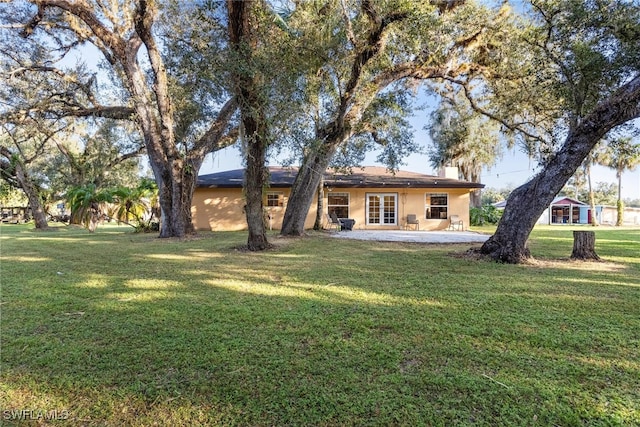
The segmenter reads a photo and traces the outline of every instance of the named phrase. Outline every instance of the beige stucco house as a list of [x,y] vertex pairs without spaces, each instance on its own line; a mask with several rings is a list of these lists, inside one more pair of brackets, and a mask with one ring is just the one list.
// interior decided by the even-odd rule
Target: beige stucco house
[[[334,213],[340,218],[355,219],[354,229],[392,230],[410,227],[422,230],[441,230],[449,227],[451,216],[457,216],[463,222],[464,229],[468,228],[470,192],[484,188],[482,184],[457,180],[457,168],[446,168],[437,176],[401,171],[392,174],[383,167],[356,168],[350,173],[335,173],[328,169],[324,175],[323,208],[323,219],[328,229],[330,220],[329,214]],[[244,210],[245,203],[242,188],[244,170],[229,171],[199,176],[193,199],[192,214],[195,227],[199,230],[225,231],[242,230],[247,228]],[[273,229],[280,229],[292,184],[298,168],[288,167],[270,167],[270,187],[265,191],[264,202],[268,226]],[[316,217],[317,203],[312,203],[304,228],[312,228]],[[420,222],[416,225],[407,224],[407,215],[415,215]]]

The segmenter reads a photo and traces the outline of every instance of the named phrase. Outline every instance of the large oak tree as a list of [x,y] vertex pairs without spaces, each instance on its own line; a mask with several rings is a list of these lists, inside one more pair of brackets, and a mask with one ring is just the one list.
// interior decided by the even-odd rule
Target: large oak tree
[[[537,58],[531,65],[539,65],[545,78],[538,78],[528,89],[512,93],[514,98],[530,91],[539,93],[541,98],[555,99],[557,126],[546,130],[556,137],[546,145],[551,148],[541,159],[543,168],[533,179],[512,192],[495,234],[482,246],[481,251],[496,260],[511,263],[526,261],[531,255],[527,245],[528,236],[541,214],[598,143],[611,131],[640,117],[640,5],[622,1],[604,2],[592,1],[556,1],[532,1],[532,25],[520,40],[525,42],[513,50],[525,49]],[[531,68],[533,75],[538,68]],[[529,110],[529,118],[535,113]]]
[[[168,46],[159,36],[158,21],[161,11],[159,2],[152,0],[120,2],[53,0],[30,0],[29,19],[23,13],[5,14],[4,19],[13,19],[12,28],[19,28],[23,37],[37,41],[38,49],[48,49],[65,54],[84,44],[91,44],[103,55],[106,72],[121,89],[121,93],[100,94],[96,89],[95,74],[70,73],[60,67],[31,61],[18,61],[13,65],[23,73],[44,73],[65,83],[74,82],[78,90],[71,92],[52,92],[56,96],[40,96],[30,105],[20,107],[21,111],[80,117],[105,117],[135,121],[142,135],[149,161],[159,188],[162,217],[160,237],[182,236],[193,231],[191,216],[191,202],[198,172],[206,154],[234,141],[233,134],[229,137],[229,123],[237,107],[233,98],[220,103],[216,114],[211,114],[207,124],[179,121],[176,109],[176,89],[166,65],[163,49]],[[183,139],[185,127],[196,127],[200,130],[198,138]]]
[[5,124],[0,128],[0,177],[22,190],[26,196],[33,215],[36,229],[44,230],[49,228],[40,186],[42,177],[37,171],[42,169],[45,162],[47,147],[54,132],[43,130],[38,123],[32,123],[27,127],[22,127]]
[[249,250],[263,250],[270,246],[267,240],[264,201],[264,192],[269,184],[269,171],[266,165],[270,150],[278,150],[283,144],[283,136],[295,133],[296,126],[290,116],[298,111],[300,86],[300,76],[308,65],[297,48],[305,48],[297,34],[286,23],[288,11],[275,9],[271,3],[263,0],[226,0],[229,43],[227,70],[230,76],[231,90],[237,100],[241,121],[239,133],[243,149],[245,168],[244,182],[245,210],[249,234],[247,243]]
[[356,135],[376,130],[369,127],[371,117],[375,117],[376,101],[392,92],[410,90],[418,82],[430,81],[441,84],[445,78],[468,81],[485,71],[482,63],[487,51],[504,36],[509,13],[508,6],[493,11],[473,2],[376,1],[364,0],[357,2],[328,2],[321,8],[313,9],[314,2],[310,2],[304,16],[309,29],[305,34],[313,38],[318,54],[323,60],[317,69],[312,73],[314,84],[320,87],[318,101],[321,107],[316,124],[313,142],[304,147],[304,157],[289,198],[281,231],[282,235],[301,235],[304,231],[304,223],[323,174],[337,150]]

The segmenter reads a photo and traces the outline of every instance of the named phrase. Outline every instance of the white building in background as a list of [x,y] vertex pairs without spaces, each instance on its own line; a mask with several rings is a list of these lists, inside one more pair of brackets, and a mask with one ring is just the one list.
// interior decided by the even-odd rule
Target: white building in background
[[[615,225],[617,218],[617,208],[613,206],[595,205],[595,212],[592,212],[591,208],[588,204],[572,198],[560,196],[556,198],[543,213],[538,221],[538,224],[590,224],[592,215],[595,215],[599,224],[608,225]],[[623,225],[635,226],[640,225],[640,208],[625,207],[623,215]]]
[[[614,206],[595,205],[595,213],[588,204],[569,197],[561,196],[555,198],[547,209],[543,213],[537,222],[539,224],[551,225],[590,224],[592,215],[595,215],[599,224],[608,225],[615,225],[617,218],[617,208]],[[634,226],[640,226],[640,208],[630,207],[625,207],[623,217],[623,225]],[[507,202],[503,201],[494,204],[495,207],[503,210]]]
[[[640,226],[640,208],[634,207],[625,207],[623,215],[623,225],[634,226]],[[617,208],[614,206],[602,206],[602,210],[599,222],[602,224],[615,225],[617,218]]]

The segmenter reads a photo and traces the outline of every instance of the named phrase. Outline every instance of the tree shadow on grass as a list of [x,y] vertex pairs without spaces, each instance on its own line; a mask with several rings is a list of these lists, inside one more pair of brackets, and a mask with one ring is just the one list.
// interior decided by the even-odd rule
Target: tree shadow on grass
[[414,424],[525,424],[535,419],[542,423],[610,422],[630,419],[638,413],[636,349],[630,343],[638,309],[637,288],[613,284],[608,273],[601,277],[584,270],[567,279],[567,270],[559,268],[546,275],[531,275],[533,268],[459,263],[447,256],[448,249],[429,250],[395,243],[374,249],[361,243],[342,243],[340,249],[321,251],[327,241],[294,241],[270,253],[253,254],[230,250],[243,235],[225,235],[220,242],[207,238],[186,242],[149,242],[137,236],[116,236],[111,245],[121,248],[115,255],[85,241],[68,242],[65,253],[41,245],[13,245],[15,258],[3,263],[3,386],[6,408],[68,409],[72,423],[146,425],[159,420],[165,424]]

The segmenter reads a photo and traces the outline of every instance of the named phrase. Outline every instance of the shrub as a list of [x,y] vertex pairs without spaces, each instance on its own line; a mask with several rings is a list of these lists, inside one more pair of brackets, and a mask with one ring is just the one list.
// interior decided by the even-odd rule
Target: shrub
[[473,207],[470,210],[470,222],[472,226],[480,226],[486,224],[497,224],[500,219],[502,215],[502,210],[498,209],[492,205],[485,205],[477,209]]

